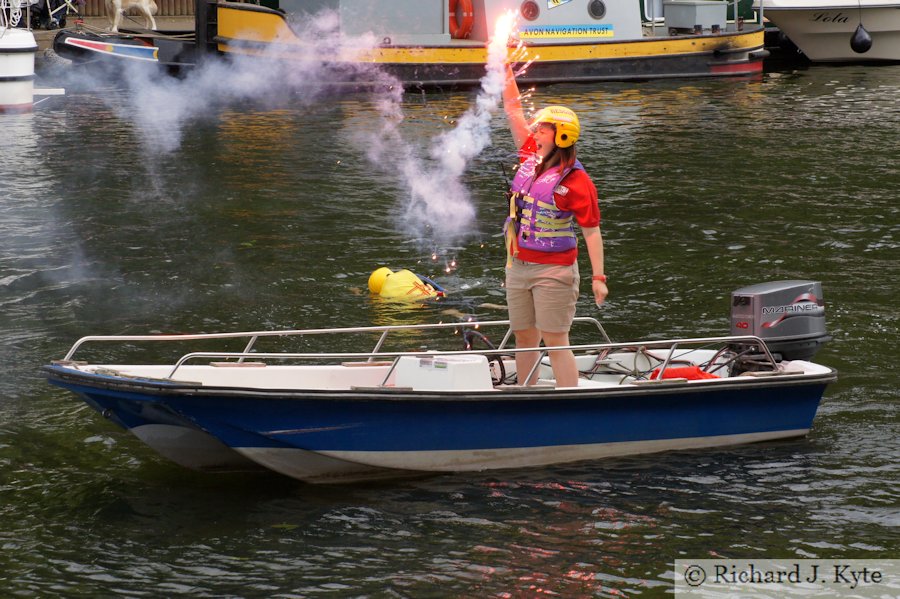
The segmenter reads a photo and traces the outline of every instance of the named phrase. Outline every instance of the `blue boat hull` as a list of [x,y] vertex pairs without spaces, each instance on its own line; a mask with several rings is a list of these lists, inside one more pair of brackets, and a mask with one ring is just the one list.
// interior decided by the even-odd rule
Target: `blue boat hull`
[[293,448],[378,467],[435,471],[533,466],[609,454],[602,446],[616,447],[616,453],[640,453],[682,447],[723,445],[738,442],[805,435],[810,430],[825,384],[784,387],[752,384],[742,389],[700,391],[656,389],[639,394],[603,393],[566,399],[563,393],[551,393],[547,397],[464,400],[435,397],[394,399],[325,397],[244,399],[225,396],[197,396],[166,399],[162,402],[232,447],[243,449]]
[[82,381],[54,380],[56,384],[77,391],[93,405],[112,410],[125,425],[133,427],[136,418],[166,418],[181,426],[203,431],[254,462],[299,479],[315,482],[389,477],[426,472],[465,471],[536,466],[621,455],[728,445],[807,435],[827,384],[835,378],[833,374],[752,378],[713,383],[662,382],[638,387],[536,391],[520,389],[469,393],[404,391],[386,388],[369,390],[311,391],[236,389],[118,381],[114,386],[94,375],[79,375]]
[[194,470],[209,471],[251,471],[261,469],[260,465],[235,451],[213,436],[197,427],[188,420],[158,403],[136,400],[131,393],[120,393],[87,385],[64,382],[51,377],[49,382],[74,392],[93,409],[112,422],[127,430],[164,457],[180,465]]

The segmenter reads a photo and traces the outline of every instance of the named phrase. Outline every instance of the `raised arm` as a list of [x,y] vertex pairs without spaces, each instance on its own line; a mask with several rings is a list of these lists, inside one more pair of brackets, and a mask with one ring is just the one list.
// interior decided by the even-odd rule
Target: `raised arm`
[[517,150],[523,146],[529,135],[529,130],[522,106],[519,91],[511,65],[507,64],[506,69],[506,82],[503,92],[503,103],[515,144]]

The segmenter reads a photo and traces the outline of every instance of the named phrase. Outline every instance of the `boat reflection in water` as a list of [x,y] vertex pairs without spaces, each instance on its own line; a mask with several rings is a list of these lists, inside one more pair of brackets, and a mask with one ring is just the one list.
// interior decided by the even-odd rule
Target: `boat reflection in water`
[[733,6],[721,0],[657,0],[644,8],[638,0],[569,0],[565,2],[537,2],[533,0],[485,0],[424,3],[414,0],[338,0],[284,4],[276,0],[260,3],[239,2],[197,3],[197,35],[193,38],[133,32],[126,36],[66,29],[57,36],[54,47],[59,54],[77,61],[92,61],[103,58],[121,61],[149,61],[176,68],[197,62],[201,54],[213,52],[230,56],[248,56],[288,65],[300,72],[324,76],[320,66],[327,64],[329,82],[382,83],[376,73],[389,73],[408,87],[476,85],[484,74],[488,43],[498,19],[512,11],[518,15],[517,29],[510,40],[509,62],[531,65],[519,78],[524,83],[543,83],[664,78],[668,77],[753,75],[760,73],[767,52],[763,48],[763,27],[733,14]]
[[[783,281],[747,287],[732,294],[732,336],[725,337],[612,343],[594,318],[576,318],[576,325],[594,327],[595,343],[572,346],[581,375],[577,387],[556,388],[545,347],[537,364],[539,383],[534,386],[517,386],[514,353],[528,350],[508,348],[508,321],[188,335],[87,337],[78,341],[62,360],[44,367],[51,383],[76,392],[91,406],[131,430],[163,455],[195,453],[185,442],[174,446],[168,439],[192,439],[204,451],[213,441],[262,466],[307,482],[348,482],[436,473],[531,467],[615,456],[739,444],[807,435],[826,386],[836,378],[835,370],[808,361],[828,337],[824,329],[824,305],[819,284],[807,281]],[[243,351],[190,351],[171,364],[98,364],[74,360],[84,344],[115,343],[123,349],[138,342],[202,343],[240,341]],[[257,351],[257,340],[296,341],[301,352]],[[496,347],[478,347],[489,330],[507,331]],[[438,351],[420,347],[423,340],[433,349],[449,337],[455,346]],[[417,330],[414,349],[401,333]],[[341,350],[366,343],[369,351]],[[148,425],[153,436],[139,434]]]

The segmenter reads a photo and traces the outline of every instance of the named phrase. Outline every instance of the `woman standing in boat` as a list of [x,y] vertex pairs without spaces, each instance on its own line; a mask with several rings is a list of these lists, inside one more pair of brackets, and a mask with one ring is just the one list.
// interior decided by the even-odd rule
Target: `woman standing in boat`
[[[507,249],[506,288],[511,327],[515,335],[517,348],[538,347],[543,339],[545,346],[569,346],[569,330],[574,319],[580,281],[577,259],[577,241],[574,222],[581,228],[591,265],[592,292],[598,305],[604,301],[608,293],[604,271],[603,243],[599,227],[600,215],[596,188],[576,156],[576,143],[580,134],[580,124],[574,112],[563,106],[550,106],[540,110],[530,124],[525,119],[518,88],[512,69],[508,66],[503,98],[505,109],[521,163],[511,185],[509,215],[505,227]],[[578,382],[578,373],[573,353],[569,350],[550,351],[551,364],[557,387],[575,387]],[[516,370],[522,376],[531,371],[538,357],[538,352],[516,352]],[[535,374],[526,384],[536,383]]]

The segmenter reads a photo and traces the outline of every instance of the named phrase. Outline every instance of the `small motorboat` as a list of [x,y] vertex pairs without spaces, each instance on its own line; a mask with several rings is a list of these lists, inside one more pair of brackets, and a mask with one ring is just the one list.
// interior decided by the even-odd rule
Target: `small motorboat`
[[900,0],[762,0],[765,14],[810,61],[832,63],[900,62]]
[[[101,414],[131,431],[158,452],[183,465],[203,469],[231,469],[253,463],[310,483],[348,482],[439,473],[534,467],[614,456],[731,445],[807,435],[826,387],[837,378],[835,369],[808,361],[828,338],[820,283],[808,281],[780,281],[745,287],[732,293],[732,336],[612,343],[596,318],[578,317],[577,327],[588,327],[597,342],[572,346],[581,375],[577,387],[556,388],[547,352],[557,348],[539,348],[538,385],[518,386],[514,353],[529,350],[506,347],[511,335],[507,321],[179,335],[91,336],[78,340],[63,359],[43,367],[51,383],[75,392]],[[135,349],[145,342],[172,348],[176,359],[154,364],[100,363],[75,360],[90,345],[108,351]],[[306,347],[324,343],[328,351],[259,351],[258,345],[270,342]],[[241,343],[239,351],[209,351],[210,343]],[[374,344],[372,351],[348,351],[367,339]],[[494,330],[503,336],[496,346],[487,337]],[[456,348],[434,349],[449,340]]]

